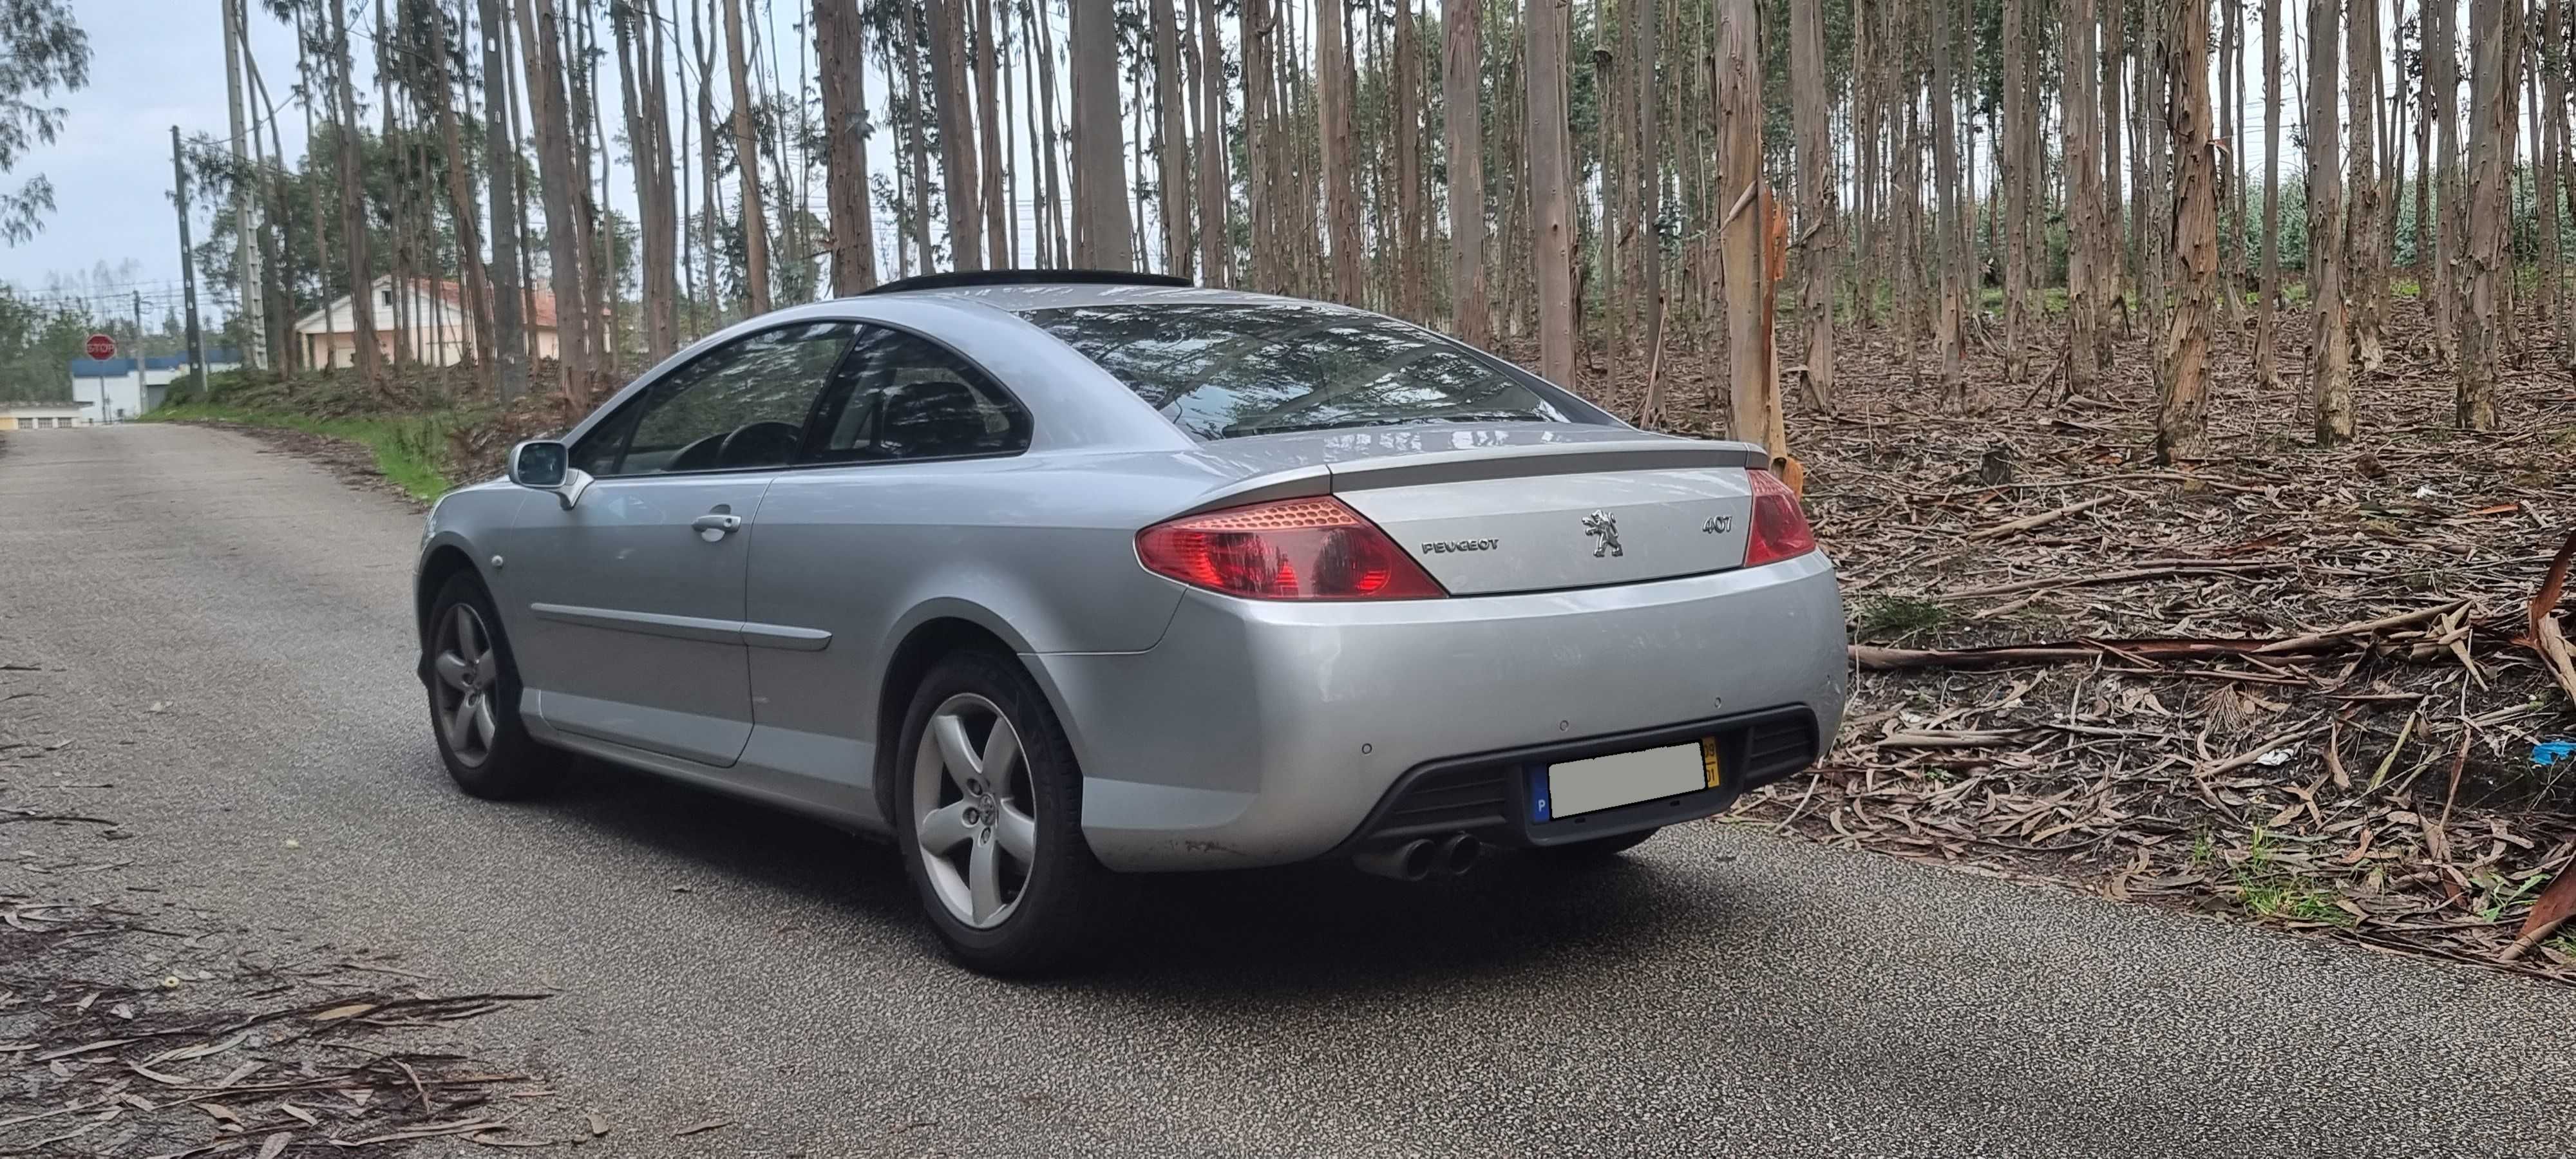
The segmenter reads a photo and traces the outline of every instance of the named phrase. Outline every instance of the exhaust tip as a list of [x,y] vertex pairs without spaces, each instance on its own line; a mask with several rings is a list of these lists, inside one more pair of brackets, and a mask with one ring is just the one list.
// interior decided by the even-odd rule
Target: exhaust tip
[[1429,839],[1423,838],[1367,850],[1352,857],[1354,866],[1365,872],[1404,881],[1421,881],[1442,864],[1441,848]]
[[1462,832],[1444,839],[1437,848],[1437,865],[1439,872],[1451,876],[1465,874],[1480,861],[1484,846],[1482,841],[1474,835]]

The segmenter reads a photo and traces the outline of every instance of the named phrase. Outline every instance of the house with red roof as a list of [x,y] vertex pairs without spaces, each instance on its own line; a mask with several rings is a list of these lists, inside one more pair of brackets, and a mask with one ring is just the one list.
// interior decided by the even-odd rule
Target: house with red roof
[[[474,359],[476,347],[473,313],[466,307],[463,286],[453,281],[415,277],[400,284],[388,273],[375,278],[369,287],[377,346],[384,359],[392,360],[398,337],[410,361],[444,366]],[[350,296],[343,295],[296,321],[293,334],[307,366],[354,366],[356,342],[354,314]],[[557,306],[550,290],[537,288],[524,291],[522,313],[540,359],[558,356]]]

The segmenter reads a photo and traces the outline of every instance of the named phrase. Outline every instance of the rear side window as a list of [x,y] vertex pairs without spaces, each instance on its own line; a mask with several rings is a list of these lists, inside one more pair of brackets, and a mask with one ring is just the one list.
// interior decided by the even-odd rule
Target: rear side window
[[940,344],[904,331],[864,326],[831,391],[819,409],[814,435],[804,458],[808,462],[859,462],[1007,454],[1027,449],[1032,427],[1027,410],[974,366]]
[[1552,385],[1465,345],[1381,316],[1328,306],[1284,303],[1188,305],[1150,304],[1047,308],[1024,312],[1021,316],[1099,364],[1186,432],[1209,440],[1280,432],[1427,422],[1611,422],[1608,415]]

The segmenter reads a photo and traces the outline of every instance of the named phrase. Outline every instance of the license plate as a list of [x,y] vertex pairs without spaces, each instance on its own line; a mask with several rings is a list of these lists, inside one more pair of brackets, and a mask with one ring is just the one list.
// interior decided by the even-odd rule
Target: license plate
[[1549,765],[1540,777],[1532,778],[1543,791],[1533,803],[1534,820],[1542,822],[1693,792],[1720,785],[1719,765],[1714,737],[1692,742]]

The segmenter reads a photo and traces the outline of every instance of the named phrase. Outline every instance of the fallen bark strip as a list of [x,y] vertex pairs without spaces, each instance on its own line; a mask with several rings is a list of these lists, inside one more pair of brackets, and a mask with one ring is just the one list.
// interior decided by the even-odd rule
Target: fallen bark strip
[[2364,636],[2395,628],[2410,626],[2450,615],[2469,602],[2464,599],[2447,604],[2345,625],[2322,632],[2269,644],[2255,651],[2261,654],[2295,653],[2312,650],[2317,646],[2353,636]]
[[1870,671],[1898,671],[1929,668],[1967,669],[2093,661],[2104,656],[2150,661],[2234,657],[2260,663],[2262,657],[2283,658],[2350,650],[2378,637],[2382,632],[2458,613],[2469,601],[2461,600],[2437,607],[2349,624],[2322,632],[2288,639],[2192,638],[2083,639],[1957,649],[1910,649],[1861,644],[1849,645],[1848,652],[1856,667]]
[[2066,517],[2115,501],[2123,496],[2116,493],[2080,502],[2038,514],[2014,520],[1969,533],[1965,538],[1971,542],[2002,537],[2048,525]]
[[1974,598],[2064,587],[2095,586],[2203,574],[2232,574],[2267,570],[2287,566],[2276,561],[2250,561],[2242,562],[2208,561],[2201,562],[2165,564],[2086,576],[2040,578],[1931,594],[1921,598],[1938,601]]
[[2572,559],[2576,561],[2576,531],[2571,533],[2552,561],[2543,583],[2528,605],[2529,634],[2532,647],[2543,659],[2544,665],[2572,704],[2576,704],[2576,653],[2558,625],[2555,615],[2568,575]]

